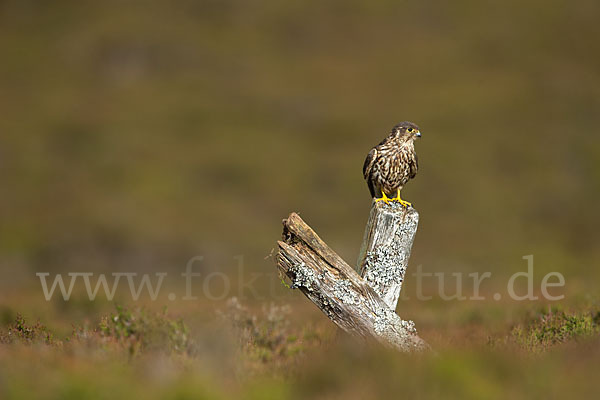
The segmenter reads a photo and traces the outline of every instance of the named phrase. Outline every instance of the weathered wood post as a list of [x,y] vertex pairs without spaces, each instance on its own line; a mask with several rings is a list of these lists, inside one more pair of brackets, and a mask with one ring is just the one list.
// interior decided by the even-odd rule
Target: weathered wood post
[[[384,274],[377,273],[379,265],[389,265],[393,262],[377,258],[377,248],[373,247],[369,250],[385,232],[379,232],[379,229],[390,229],[394,235],[403,236],[402,231],[390,228],[395,217],[382,217],[387,223],[369,223],[366,230],[373,233],[365,236],[365,276],[372,272],[373,277],[380,275],[380,284],[374,286],[362,277],[322,241],[314,231],[296,214],[292,213],[284,222],[283,240],[278,242],[277,264],[280,271],[289,278],[293,289],[299,289],[340,328],[353,335],[362,338],[373,338],[386,345],[402,351],[426,350],[429,346],[418,336],[413,322],[402,320],[380,294],[399,292],[396,276],[391,283],[381,281]],[[370,220],[380,215],[388,215],[391,210],[393,216],[404,212],[395,208],[386,208],[378,204],[374,204]],[[392,274],[393,267],[389,267],[386,273]],[[414,236],[414,231],[411,232],[410,244]],[[379,281],[375,277],[372,282]]]
[[391,309],[395,311],[400,294],[419,220],[419,214],[413,207],[406,208],[395,202],[385,203],[381,201],[372,205],[357,265],[357,269],[362,277],[382,298]]

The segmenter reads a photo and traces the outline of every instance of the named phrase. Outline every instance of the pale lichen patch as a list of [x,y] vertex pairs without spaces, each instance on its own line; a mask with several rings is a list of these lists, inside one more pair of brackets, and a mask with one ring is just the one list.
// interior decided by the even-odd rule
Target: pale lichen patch
[[356,305],[360,304],[360,300],[356,292],[352,290],[352,286],[350,281],[346,279],[340,280],[335,282],[333,291],[335,296],[344,304],[356,304]]
[[312,285],[315,283],[316,279],[314,271],[306,266],[303,262],[293,267],[294,278],[291,287],[293,289],[304,287],[311,292],[313,289]]
[[378,293],[382,293],[384,289],[394,284],[402,284],[406,269],[407,256],[403,249],[396,246],[383,246],[377,248],[372,252],[368,252],[365,262],[365,273],[364,277],[369,283]]
[[371,212],[358,265],[361,275],[367,282],[382,298],[390,308],[394,309],[398,301],[405,275],[412,245],[418,225],[419,215],[417,211],[412,208],[405,208],[398,203],[393,202],[386,204],[381,202],[374,205]]
[[375,315],[375,320],[373,325],[375,332],[375,334],[389,341],[394,343],[405,350],[411,350],[413,347],[418,350],[425,348],[425,342],[412,340],[417,336],[417,331],[414,322],[411,320],[403,320],[389,308],[385,307],[377,307]]

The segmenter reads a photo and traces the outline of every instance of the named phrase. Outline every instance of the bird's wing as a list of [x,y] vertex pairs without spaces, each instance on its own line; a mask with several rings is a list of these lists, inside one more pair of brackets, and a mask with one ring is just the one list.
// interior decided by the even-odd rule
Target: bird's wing
[[372,181],[371,176],[370,178],[372,168],[374,164],[377,157],[377,151],[374,147],[368,154],[365,160],[363,167],[363,175],[365,180],[366,180],[372,197],[375,197],[375,188]]
[[370,174],[373,165],[377,156],[377,152],[376,148],[373,148],[368,154],[365,160],[363,167],[363,175],[366,180]]
[[413,179],[415,177],[418,170],[418,158],[416,154],[417,153],[414,153],[409,165],[410,165],[409,175],[410,179]]

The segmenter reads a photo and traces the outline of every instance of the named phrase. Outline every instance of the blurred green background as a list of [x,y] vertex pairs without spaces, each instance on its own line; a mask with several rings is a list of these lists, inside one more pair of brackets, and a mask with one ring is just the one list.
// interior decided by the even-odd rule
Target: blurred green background
[[569,281],[593,288],[600,276],[598,238],[600,178],[600,49],[597,1],[505,1],[501,2],[345,1],[45,1],[5,0],[0,1],[0,178],[4,185],[0,201],[0,263],[3,282],[35,282],[36,271],[113,271],[182,269],[189,257],[203,254],[216,269],[232,264],[231,256],[244,254],[248,270],[274,272],[272,262],[264,259],[280,235],[280,220],[296,210],[351,264],[356,259],[371,201],[360,171],[365,155],[398,121],[411,120],[420,126],[424,137],[416,144],[421,168],[417,178],[406,186],[403,194],[422,214],[411,263],[429,271],[489,271],[506,276],[525,269],[524,255],[534,254],[537,280],[547,271],[561,271]]
[[[600,109],[600,1],[418,1],[134,0],[72,1],[0,0],[0,387],[0,397],[64,399],[97,398],[383,398],[392,393],[418,398],[515,398],[590,397],[596,393],[600,319],[599,285]],[[456,273],[493,272],[480,288],[487,301],[441,301],[435,281],[425,288],[432,301],[417,301],[413,276],[408,276],[398,314],[414,320],[421,334],[440,354],[417,359],[349,342],[308,300],[280,285],[270,254],[281,233],[281,219],[296,210],[349,264],[356,261],[371,201],[361,170],[366,153],[403,119],[418,123],[424,136],[416,145],[420,161],[419,175],[402,192],[422,215],[408,271]],[[232,328],[215,327],[215,310],[224,306],[200,296],[198,301],[166,301],[168,291],[183,296],[183,279],[167,280],[159,301],[133,303],[129,297],[116,296],[129,307],[169,308],[192,328],[188,331],[162,315],[133,330],[128,320],[101,317],[115,308],[101,295],[91,303],[78,287],[71,301],[45,301],[35,272],[166,272],[178,278],[190,257],[204,255],[203,271],[220,271],[232,276],[233,294],[239,272],[233,256],[244,256],[243,275],[261,274],[245,297],[251,311],[240,307]],[[563,302],[492,300],[492,292],[505,294],[508,276],[527,269],[522,256],[534,254],[536,295],[543,275],[554,270],[565,275],[566,288],[551,288],[552,295],[566,294]],[[166,343],[195,341],[194,350],[170,354]],[[108,321],[137,337],[108,334],[97,327]],[[161,338],[157,349],[138,347],[153,334]],[[448,274],[446,294],[454,294],[454,283]],[[290,307],[267,306],[268,302],[291,303]]]

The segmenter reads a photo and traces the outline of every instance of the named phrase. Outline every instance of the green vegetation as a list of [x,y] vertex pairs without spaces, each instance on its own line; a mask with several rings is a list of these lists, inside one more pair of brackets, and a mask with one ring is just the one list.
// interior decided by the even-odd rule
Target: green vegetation
[[13,324],[9,325],[8,329],[4,332],[0,332],[0,344],[9,344],[18,343],[32,345],[30,344],[44,343],[50,345],[56,345],[61,343],[54,340],[54,335],[42,324],[38,321],[33,325],[28,325],[22,315],[18,314]]
[[[600,146],[597,132],[600,125],[600,4],[597,0],[463,1],[269,0],[66,0],[44,1],[0,0],[0,395],[0,399],[38,399],[339,398],[518,398],[597,397],[600,258]],[[421,169],[402,194],[422,215],[399,310],[439,354],[410,357],[355,343],[339,333],[304,297],[280,285],[272,260],[266,258],[281,234],[280,219],[297,210],[348,263],[356,259],[369,209],[369,194],[360,172],[365,154],[401,119],[419,124],[424,137],[416,144]],[[91,302],[77,284],[70,301],[44,299],[36,273],[92,272],[169,272],[157,301],[132,301],[123,282],[114,299],[127,307],[116,309],[101,293]],[[413,273],[419,265],[426,274],[446,273],[446,294],[454,294],[453,273],[463,273],[465,297],[471,295],[468,274],[490,272],[479,288],[483,300],[441,300],[436,280],[426,278],[422,290],[431,301],[418,300]],[[534,293],[540,300],[511,302],[506,295],[508,277],[526,269],[528,254],[534,255]],[[202,286],[208,273],[224,273],[232,285],[222,298],[239,297],[244,304],[211,300]],[[549,271],[564,274],[566,285],[549,289],[562,300],[546,303],[540,292],[540,281]],[[194,256],[204,256],[194,267],[194,301],[183,301],[185,264]],[[213,298],[223,289],[214,282]],[[520,277],[515,290],[524,293]],[[243,255],[241,266],[233,257]]]
[[138,310],[135,314],[118,306],[115,314],[108,317],[103,318],[97,330],[105,337],[114,338],[116,341],[128,343],[129,349],[131,354],[136,354],[140,351],[151,349],[162,350],[170,352],[187,353],[193,351],[193,344],[189,338],[189,329],[181,319],[173,320],[166,317],[166,312],[161,314],[153,314],[143,310]]
[[0,332],[0,344],[18,344],[31,345],[44,344],[61,348],[65,345],[86,341],[98,346],[110,343],[126,349],[133,356],[145,351],[162,351],[169,353],[191,353],[193,349],[193,344],[189,337],[189,332],[188,328],[181,319],[174,320],[167,317],[166,313],[151,313],[144,310],[130,311],[117,305],[115,314],[103,317],[97,327],[78,326],[73,328],[72,334],[61,340],[44,325],[39,321],[32,325],[27,323],[25,319],[21,314],[17,314],[15,321],[9,325],[6,331]]
[[[407,356],[375,346],[364,346],[332,329],[331,325],[299,326],[290,319],[289,307],[269,305],[256,314],[232,298],[218,314],[222,323],[216,332],[232,352],[217,352],[209,356],[201,341],[195,342],[190,338],[197,337],[180,319],[174,319],[165,314],[117,307],[116,311],[102,318],[94,328],[77,326],[69,336],[60,339],[41,323],[29,325],[20,314],[14,322],[0,331],[0,375],[3,379],[0,394],[3,398],[102,398],[115,394],[153,398],[236,398],[251,399],[274,398],[311,398],[324,394],[332,398],[384,397],[387,390],[401,391],[411,396],[458,398],[502,398],[509,394],[515,398],[528,398],[534,395],[553,395],[556,387],[585,395],[595,391],[593,378],[600,341],[600,309],[591,307],[583,313],[556,311],[531,315],[523,323],[487,345],[475,342],[460,346],[436,344],[438,353]],[[36,385],[27,384],[27,365],[36,359],[34,370],[52,370],[36,380]],[[559,380],[550,383],[547,378],[567,373],[580,375],[571,381]]]
[[289,315],[291,311],[289,306],[277,306],[273,304],[262,307],[262,312],[258,315],[254,314],[246,307],[240,304],[239,300],[233,298],[228,301],[225,311],[219,313],[221,320],[233,329],[235,340],[238,344],[238,352],[243,361],[240,366],[239,374],[243,376],[247,374],[252,370],[260,371],[266,369],[277,374],[287,374],[291,372],[281,368],[297,361],[298,356],[308,349],[314,348],[322,344],[328,336],[318,332],[309,326],[301,329],[290,329]]
[[511,340],[531,352],[537,352],[544,351],[555,345],[566,343],[570,341],[590,338],[600,333],[600,310],[596,310],[584,313],[567,313],[560,311],[543,314],[529,322],[524,326],[519,325],[512,330],[511,335]]

